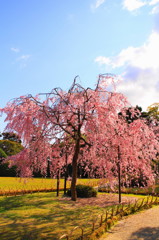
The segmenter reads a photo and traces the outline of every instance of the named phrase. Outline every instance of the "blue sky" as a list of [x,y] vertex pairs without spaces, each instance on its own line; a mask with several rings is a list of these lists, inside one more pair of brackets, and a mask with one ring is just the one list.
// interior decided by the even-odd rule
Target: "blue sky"
[[[9,100],[22,95],[48,92],[55,87],[60,87],[66,90],[69,88],[76,74],[80,76],[79,82],[86,87],[93,87],[100,73],[111,73],[118,74],[123,79],[117,89],[126,95],[132,105],[139,105],[146,109],[146,107],[155,102],[159,102],[159,0],[70,0],[13,0],[0,0],[0,76],[1,80],[0,95],[0,108],[4,107]],[[3,131],[4,125],[4,115],[0,120],[0,131]]]

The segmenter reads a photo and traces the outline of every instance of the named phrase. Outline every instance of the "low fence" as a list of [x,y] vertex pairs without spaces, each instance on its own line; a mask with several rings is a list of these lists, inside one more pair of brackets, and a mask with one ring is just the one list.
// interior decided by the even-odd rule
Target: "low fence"
[[[55,192],[58,190],[54,188],[47,189],[47,188],[42,189],[36,188],[38,189],[31,189],[27,190],[29,189],[14,190],[10,190],[4,191],[6,190],[0,190],[0,196],[7,196],[5,197],[10,196],[17,196],[26,194],[30,194],[44,192]],[[59,189],[59,191],[64,191],[64,189]],[[69,188],[65,189],[68,190],[68,189]]]
[[[91,225],[90,234],[86,233],[85,232],[83,227],[79,226],[74,227],[70,233],[69,234],[65,234],[60,237],[59,240],[63,239],[68,240],[94,240],[101,236],[104,233],[113,226],[115,222],[119,220],[124,216],[128,215],[141,210],[150,208],[153,205],[158,205],[159,203],[159,197],[149,196],[149,197],[137,200],[133,203],[130,202],[126,204],[120,204],[116,206],[111,208],[109,211],[105,211],[105,213],[99,215],[93,220]],[[79,236],[77,238],[77,234],[75,237],[75,233],[77,229],[80,230]]]

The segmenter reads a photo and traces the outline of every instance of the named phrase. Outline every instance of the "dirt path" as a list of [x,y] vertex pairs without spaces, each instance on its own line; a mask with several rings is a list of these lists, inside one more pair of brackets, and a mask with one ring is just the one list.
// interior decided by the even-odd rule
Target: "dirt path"
[[[118,196],[118,194],[114,194],[110,193],[111,194],[106,194],[102,193],[104,194],[98,194],[98,196],[97,197],[85,198],[77,198],[77,200],[76,202],[72,202],[70,198],[71,197],[64,197],[58,199],[62,201],[65,200],[70,200],[72,204],[72,206],[77,207],[81,207],[87,205],[104,207],[116,205],[119,203]],[[136,200],[140,198],[133,196],[132,196],[122,196],[122,203],[134,202]]]
[[100,240],[159,240],[159,206],[157,206],[134,215],[132,215],[123,219],[112,229],[107,233],[100,238]]

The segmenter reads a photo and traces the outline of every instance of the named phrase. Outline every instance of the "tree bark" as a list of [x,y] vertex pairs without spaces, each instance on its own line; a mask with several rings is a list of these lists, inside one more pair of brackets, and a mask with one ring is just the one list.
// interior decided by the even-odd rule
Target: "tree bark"
[[75,148],[74,154],[72,162],[72,174],[71,189],[71,200],[76,201],[77,199],[76,187],[77,175],[77,163],[80,147],[80,139],[77,139],[76,143]]
[[57,175],[57,188],[56,195],[59,196],[59,192],[60,180],[60,170],[58,170]]
[[117,165],[118,169],[118,187],[119,199],[119,203],[121,203],[121,171],[120,164],[121,156],[120,152],[120,148],[118,145],[118,161]]
[[66,194],[67,184],[67,179],[68,175],[67,170],[67,166],[68,162],[67,164],[68,160],[68,154],[66,151],[66,156],[65,154],[66,158],[65,161],[66,159],[65,164],[65,171],[64,184],[64,194]]

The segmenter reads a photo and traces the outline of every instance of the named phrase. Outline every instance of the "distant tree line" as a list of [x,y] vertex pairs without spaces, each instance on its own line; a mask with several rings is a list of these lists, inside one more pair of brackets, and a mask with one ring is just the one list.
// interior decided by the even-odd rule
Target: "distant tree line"
[[20,152],[23,148],[22,143],[21,145],[21,141],[19,138],[15,133],[3,132],[0,136],[1,140],[0,141],[0,176],[11,177],[15,177],[17,174],[16,170],[16,166],[9,167],[9,163],[3,161],[9,156],[15,155],[16,154]]

